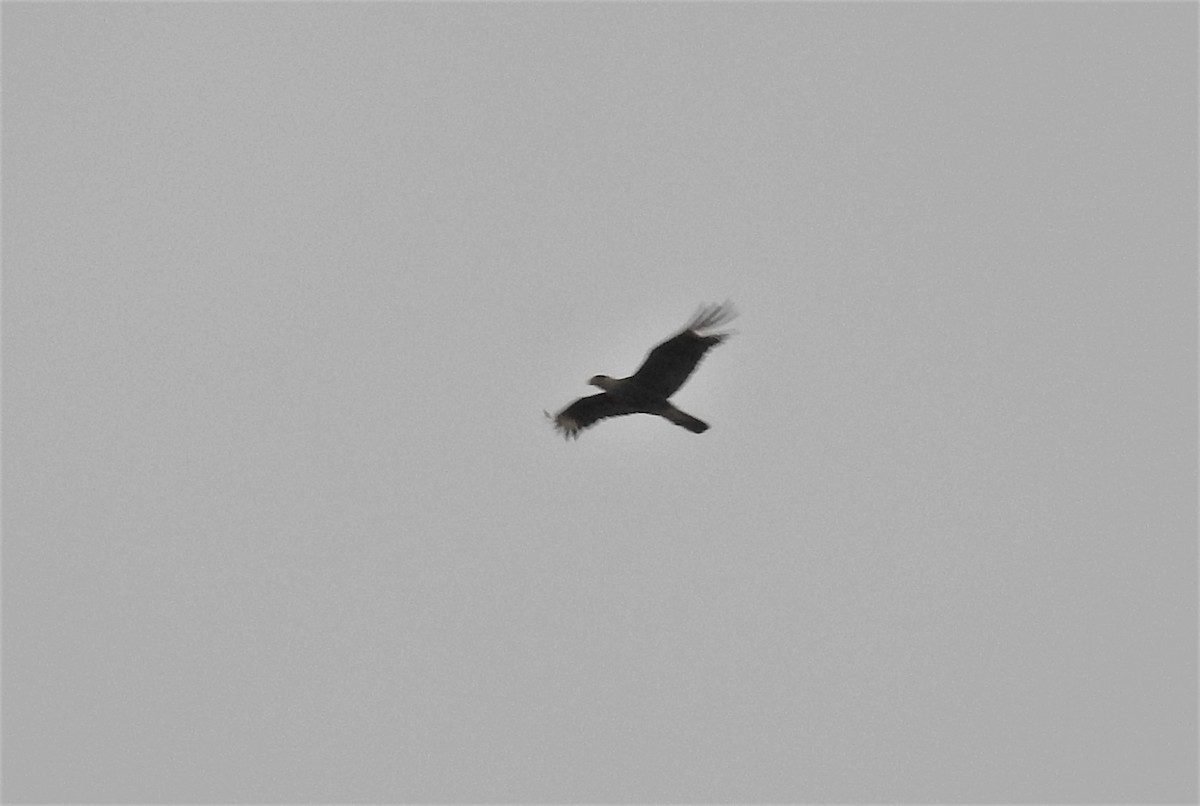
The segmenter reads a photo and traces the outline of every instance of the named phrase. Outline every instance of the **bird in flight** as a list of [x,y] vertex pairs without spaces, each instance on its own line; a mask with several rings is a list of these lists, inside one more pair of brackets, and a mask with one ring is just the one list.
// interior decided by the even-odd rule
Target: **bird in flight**
[[650,351],[640,368],[630,377],[617,379],[604,375],[593,376],[587,383],[603,390],[600,394],[579,398],[555,415],[546,414],[566,439],[577,438],[581,431],[606,418],[638,413],[658,415],[696,434],[702,433],[709,428],[709,424],[678,409],[668,400],[685,382],[709,349],[723,342],[731,333],[714,333],[708,332],[735,318],[736,312],[730,302],[719,305],[704,305],[682,330]]

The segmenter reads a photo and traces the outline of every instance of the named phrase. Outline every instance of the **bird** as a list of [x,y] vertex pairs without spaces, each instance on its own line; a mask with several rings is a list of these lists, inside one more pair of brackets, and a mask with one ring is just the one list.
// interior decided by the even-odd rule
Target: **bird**
[[704,433],[710,426],[705,422],[682,411],[669,402],[669,398],[682,386],[708,351],[728,338],[733,332],[712,333],[713,329],[724,325],[737,315],[732,304],[727,301],[723,304],[703,305],[682,330],[651,350],[638,370],[627,378],[613,378],[606,375],[594,375],[587,383],[604,390],[599,394],[579,398],[554,415],[544,413],[566,440],[577,439],[583,430],[606,418],[641,413],[657,415],[696,434]]

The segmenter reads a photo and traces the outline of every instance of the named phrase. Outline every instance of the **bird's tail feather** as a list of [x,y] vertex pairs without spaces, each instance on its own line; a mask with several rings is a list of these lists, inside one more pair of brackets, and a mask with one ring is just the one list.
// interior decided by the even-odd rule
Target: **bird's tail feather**
[[672,422],[694,433],[699,434],[704,432],[709,429],[709,425],[703,421],[697,418],[687,414],[674,407],[670,407],[668,410],[663,412],[662,416]]

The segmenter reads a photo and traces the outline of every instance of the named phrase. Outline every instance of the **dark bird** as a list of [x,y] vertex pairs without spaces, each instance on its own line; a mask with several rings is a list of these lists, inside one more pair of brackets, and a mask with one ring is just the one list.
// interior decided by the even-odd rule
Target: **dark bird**
[[603,374],[594,376],[587,382],[605,391],[575,401],[551,418],[556,428],[567,438],[577,438],[582,430],[605,418],[640,413],[660,416],[694,433],[702,433],[709,428],[708,424],[678,409],[668,400],[685,382],[709,349],[724,341],[731,333],[705,333],[735,318],[736,313],[731,303],[727,302],[722,305],[703,306],[681,332],[665,341],[650,351],[640,368],[631,377],[615,379]]

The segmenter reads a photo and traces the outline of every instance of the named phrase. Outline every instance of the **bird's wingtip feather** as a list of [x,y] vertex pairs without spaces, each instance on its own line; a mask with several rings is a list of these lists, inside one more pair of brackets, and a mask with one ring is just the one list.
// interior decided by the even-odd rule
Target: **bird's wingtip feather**
[[552,415],[547,411],[543,410],[544,416],[552,422],[554,428],[562,434],[565,440],[578,439],[581,429],[578,424],[573,418],[567,417],[560,413],[559,415]]
[[703,304],[689,323],[686,330],[700,332],[714,328],[730,321],[736,317],[738,312],[732,302],[727,299],[724,303],[716,304]]

